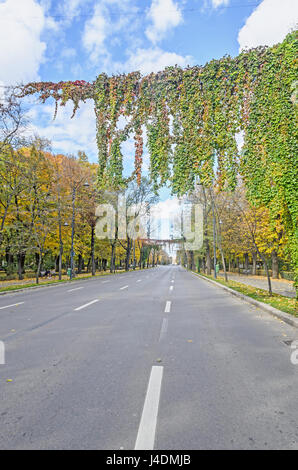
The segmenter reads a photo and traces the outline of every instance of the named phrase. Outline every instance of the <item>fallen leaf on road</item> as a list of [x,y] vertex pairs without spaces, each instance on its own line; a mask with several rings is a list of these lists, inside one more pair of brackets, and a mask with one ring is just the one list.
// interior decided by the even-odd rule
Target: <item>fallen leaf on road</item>
[[155,361],[158,362],[162,362],[162,359],[159,358]]
[[12,382],[12,379],[8,379],[5,381],[9,382]]

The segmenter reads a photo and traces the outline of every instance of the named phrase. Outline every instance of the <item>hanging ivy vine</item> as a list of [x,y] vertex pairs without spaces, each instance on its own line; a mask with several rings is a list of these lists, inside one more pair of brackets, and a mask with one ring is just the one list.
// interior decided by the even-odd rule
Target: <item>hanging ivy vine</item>
[[[213,60],[202,67],[197,66],[188,68],[170,67],[159,73],[141,76],[139,72],[109,77],[101,73],[93,83],[82,81],[52,83],[48,82],[30,83],[22,89],[20,96],[38,93],[42,103],[51,97],[57,105],[65,105],[69,100],[74,103],[73,116],[79,106],[80,101],[94,100],[97,125],[97,139],[99,163],[98,177],[99,185],[113,184],[119,186],[124,185],[121,144],[130,137],[135,137],[135,167],[132,177],[141,178],[143,146],[143,129],[146,129],[148,150],[150,157],[150,174],[156,188],[170,180],[174,194],[182,195],[192,189],[197,181],[207,185],[216,183],[219,188],[234,188],[239,170],[244,179],[251,199],[270,206],[272,215],[281,214],[287,221],[292,240],[291,244],[298,265],[297,242],[297,117],[297,30],[288,35],[282,43],[270,48],[261,47],[243,52],[235,58],[227,56],[219,60]],[[237,134],[242,131],[244,135],[244,147],[239,156],[236,142]]]

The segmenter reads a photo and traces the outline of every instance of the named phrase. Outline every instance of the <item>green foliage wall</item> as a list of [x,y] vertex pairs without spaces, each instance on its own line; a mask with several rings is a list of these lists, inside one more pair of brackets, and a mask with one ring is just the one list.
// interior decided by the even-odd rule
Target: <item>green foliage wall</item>
[[[52,83],[30,83],[23,88],[21,95],[39,93],[41,100],[52,97],[63,106],[69,100],[74,101],[74,114],[80,102],[90,98],[94,99],[97,124],[97,137],[99,160],[99,185],[113,184],[120,187],[123,183],[121,143],[131,136],[135,138],[135,170],[133,176],[140,180],[142,161],[143,144],[142,129],[147,131],[151,178],[157,187],[169,181],[175,194],[181,195],[191,190],[197,181],[205,185],[216,184],[219,189],[235,187],[239,171],[245,181],[250,199],[254,202],[269,205],[273,222],[277,216],[285,220],[289,235],[289,246],[297,264],[297,98],[297,31],[293,31],[282,43],[269,48],[261,47],[243,52],[235,58],[226,56],[219,60],[213,60],[205,65],[186,68],[170,67],[159,73],[142,76],[137,72],[110,77],[101,73],[92,84],[83,81]],[[244,134],[244,145],[242,153],[238,154],[236,136],[241,130]]]

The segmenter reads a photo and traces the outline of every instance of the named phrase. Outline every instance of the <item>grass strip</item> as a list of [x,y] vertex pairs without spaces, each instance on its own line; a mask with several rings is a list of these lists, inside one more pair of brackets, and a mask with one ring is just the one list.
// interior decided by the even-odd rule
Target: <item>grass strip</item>
[[241,293],[258,301],[271,305],[271,306],[289,314],[293,315],[294,317],[298,317],[298,304],[296,299],[287,297],[274,293],[270,297],[268,291],[258,288],[244,284],[231,280],[227,282],[223,279],[219,278],[216,279],[212,276],[200,273],[200,276],[210,279],[218,283],[226,286]]

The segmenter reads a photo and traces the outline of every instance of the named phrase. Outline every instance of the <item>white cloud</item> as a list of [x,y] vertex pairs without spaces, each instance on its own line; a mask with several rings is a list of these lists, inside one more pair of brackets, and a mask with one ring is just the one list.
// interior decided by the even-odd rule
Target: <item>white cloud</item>
[[246,21],[245,25],[241,29],[238,35],[238,39],[240,50],[247,48],[256,47],[262,45],[271,46],[283,40],[286,35],[298,22],[298,4],[297,0],[263,0],[261,4],[256,8]]
[[46,48],[45,42],[41,41],[41,34],[46,27],[53,27],[53,23],[45,18],[43,9],[36,0],[7,0],[0,3],[0,15],[1,21],[0,26],[0,61],[1,65],[0,74],[0,79],[7,84],[13,84],[21,81],[26,82],[39,79],[38,72],[40,64],[44,59],[44,55]]
[[84,48],[88,54],[91,64],[97,66],[100,58],[102,68],[108,73],[112,73],[120,63],[113,61],[109,48],[116,46],[121,47],[127,40],[136,46],[136,42],[141,40],[136,36],[136,32],[139,26],[139,19],[136,15],[138,9],[132,0],[98,0],[95,4],[92,17],[86,21],[82,38],[82,43]]
[[157,72],[163,70],[167,66],[171,66],[178,65],[182,67],[185,67],[193,62],[193,60],[191,56],[184,57],[173,52],[166,52],[161,49],[156,47],[147,49],[138,48],[135,52],[131,54],[128,60],[125,65],[126,71],[132,71],[139,70],[143,74],[148,74],[152,72]]
[[37,134],[42,137],[50,139],[55,152],[72,153],[76,154],[78,150],[84,150],[90,158],[90,160],[97,161],[96,131],[96,125],[93,101],[89,100],[84,104],[82,102],[73,119],[71,119],[73,105],[69,101],[65,107],[59,107],[56,119],[53,121],[54,111],[54,106],[45,104],[36,106],[30,109],[29,117],[42,124],[32,124],[28,130],[28,135]]
[[210,9],[210,8],[217,9],[220,7],[224,7],[229,5],[230,1],[231,0],[204,0],[203,6],[202,9],[203,12]]
[[50,16],[46,16],[45,21],[45,29],[46,29],[50,30],[54,32],[58,32],[59,28],[59,24],[51,17]]
[[212,6],[215,8],[217,8],[221,6],[227,6],[229,4],[230,0],[211,0]]
[[85,2],[86,4],[86,0],[64,0],[63,5],[64,12],[67,13],[67,16],[75,17],[79,12],[80,10],[80,8]]
[[73,48],[67,47],[63,49],[62,48],[61,57],[68,59],[71,58],[74,58],[76,55],[76,50]]
[[162,219],[167,219],[172,217],[178,213],[179,215],[181,211],[181,204],[178,198],[177,197],[173,197],[167,199],[163,201],[160,201],[151,207],[151,212],[154,217],[158,217]]
[[81,8],[90,2],[90,0],[65,0],[59,4],[58,7],[58,11],[60,15],[61,13],[62,19],[62,23],[70,24],[75,17],[80,14],[81,10]]
[[90,61],[96,64],[101,54],[105,53],[104,41],[105,41],[107,35],[108,23],[107,19],[104,14],[104,8],[101,2],[95,6],[94,10],[94,14],[92,18],[86,22],[83,35],[83,45],[86,50],[89,54]]
[[183,21],[181,11],[179,7],[178,3],[174,3],[173,0],[152,0],[151,6],[147,16],[153,24],[146,29],[146,34],[149,39],[154,43],[156,43],[160,40],[164,38],[169,30],[179,25]]

